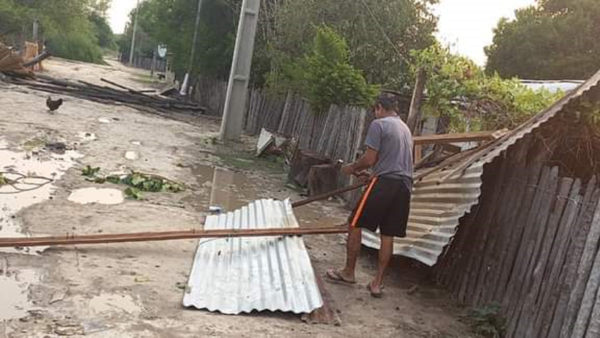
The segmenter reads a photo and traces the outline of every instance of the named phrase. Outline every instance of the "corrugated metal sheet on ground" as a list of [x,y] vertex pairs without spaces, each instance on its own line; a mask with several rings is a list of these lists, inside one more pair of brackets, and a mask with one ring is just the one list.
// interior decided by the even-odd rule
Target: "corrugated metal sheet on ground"
[[[183,303],[185,307],[192,307],[229,314],[235,314],[266,310],[299,313],[308,313],[324,305],[316,280],[307,250],[301,237],[257,237],[247,238],[205,239],[200,240]],[[205,230],[255,228],[288,228],[299,227],[289,201],[259,200],[233,212],[220,215],[207,217]]]
[[[400,255],[415,259],[430,266],[435,265],[438,259],[457,231],[460,219],[478,203],[481,192],[482,178],[485,164],[489,163],[499,156],[511,146],[561,112],[570,102],[579,98],[585,93],[600,83],[600,71],[586,82],[547,109],[499,139],[482,148],[459,162],[446,166],[442,163],[438,171],[426,176],[414,185],[408,228],[407,237],[395,239],[394,253]],[[380,244],[378,235],[365,231],[363,235],[363,245],[378,249]],[[455,168],[464,168],[445,180],[441,180]]]

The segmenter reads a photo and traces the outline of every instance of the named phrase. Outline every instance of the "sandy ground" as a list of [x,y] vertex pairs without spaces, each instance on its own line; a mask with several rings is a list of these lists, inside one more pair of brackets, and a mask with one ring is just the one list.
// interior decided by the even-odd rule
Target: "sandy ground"
[[[0,236],[110,233],[200,228],[200,222],[211,203],[210,196],[226,208],[236,208],[254,199],[264,197],[301,199],[298,193],[286,187],[285,174],[279,164],[252,158],[254,139],[244,137],[244,143],[229,149],[215,142],[219,127],[214,120],[195,119],[193,123],[173,121],[124,107],[100,104],[69,97],[55,115],[49,114],[44,106],[47,94],[0,83],[0,172],[7,168],[56,178],[55,182],[35,191],[18,194],[0,194]],[[358,285],[350,287],[325,283],[342,322],[340,326],[302,324],[298,316],[278,313],[229,316],[183,308],[181,283],[186,283],[198,241],[186,241],[51,248],[42,250],[0,250],[0,337],[45,337],[66,336],[115,337],[197,337],[208,336],[241,337],[269,336],[322,337],[469,337],[469,330],[457,319],[463,311],[453,306],[444,293],[429,284],[427,275],[402,258],[394,260],[383,299],[371,299],[364,287],[376,266],[376,252],[364,249],[359,262]],[[186,183],[190,189],[178,194],[145,194],[146,201],[123,200],[122,187],[108,184],[100,185],[86,181],[80,171],[88,165],[110,172],[132,169],[161,175]],[[97,83],[103,77],[139,89],[149,87],[145,73],[118,65],[101,66],[52,60],[46,63],[48,75]],[[305,240],[317,272],[343,264],[344,236],[311,236]],[[341,224],[346,214],[337,201],[304,207],[296,213],[303,226],[323,226]],[[64,142],[71,150],[60,156],[42,148],[47,142]],[[223,175],[228,184],[213,183],[215,167],[228,169]]]

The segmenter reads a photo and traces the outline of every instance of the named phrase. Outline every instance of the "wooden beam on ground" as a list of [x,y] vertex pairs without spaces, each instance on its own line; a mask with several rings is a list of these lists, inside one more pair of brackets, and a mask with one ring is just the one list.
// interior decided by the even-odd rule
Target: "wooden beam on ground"
[[465,133],[445,134],[425,135],[421,136],[417,136],[413,137],[413,141],[415,145],[436,144],[454,143],[461,142],[477,142],[493,140],[498,138],[502,136],[509,131],[506,130],[491,132],[492,131],[479,132]]
[[14,238],[0,238],[0,248],[13,247],[59,246],[72,245],[86,245],[115,243],[181,240],[205,238],[224,238],[247,237],[267,237],[315,235],[332,234],[340,234],[347,233],[347,227],[341,227],[316,228],[276,228],[254,229],[199,230],[163,232],[153,232],[118,234],[109,234],[77,235],[69,234],[62,236],[32,237]]

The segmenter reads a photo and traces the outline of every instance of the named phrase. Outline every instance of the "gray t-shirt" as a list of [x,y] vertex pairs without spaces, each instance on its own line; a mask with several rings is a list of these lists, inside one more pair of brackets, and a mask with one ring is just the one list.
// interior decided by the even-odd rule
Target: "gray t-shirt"
[[413,174],[413,139],[409,128],[397,115],[383,118],[374,120],[371,124],[367,135],[365,145],[379,152],[378,153],[378,158],[373,170],[374,176],[404,176],[412,178]]

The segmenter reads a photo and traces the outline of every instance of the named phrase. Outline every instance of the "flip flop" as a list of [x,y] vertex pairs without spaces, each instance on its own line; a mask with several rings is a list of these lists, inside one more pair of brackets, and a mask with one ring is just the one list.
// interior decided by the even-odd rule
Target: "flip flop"
[[383,288],[383,286],[381,287],[379,292],[375,292],[372,287],[371,283],[369,283],[368,285],[367,283],[367,288],[370,293],[370,295],[374,298],[382,298],[383,294],[382,290]]
[[356,284],[356,281],[349,280],[345,278],[341,274],[338,270],[333,270],[331,269],[326,271],[326,276],[328,280],[337,283],[346,284],[351,285]]

